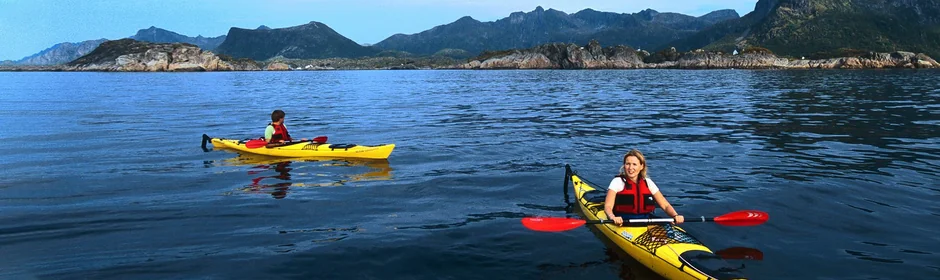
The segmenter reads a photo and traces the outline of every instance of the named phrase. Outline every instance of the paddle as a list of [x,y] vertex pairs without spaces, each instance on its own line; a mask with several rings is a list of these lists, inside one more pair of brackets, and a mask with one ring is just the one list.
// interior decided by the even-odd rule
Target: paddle
[[250,149],[254,149],[266,146],[267,144],[268,143],[264,140],[258,139],[252,139],[254,140],[250,140],[245,143],[246,147]]
[[[246,142],[245,144],[248,149],[254,149],[264,147],[268,144],[265,140],[258,139],[254,139]],[[321,144],[326,142],[328,138],[327,136],[319,136],[314,138],[310,141],[314,143]],[[297,141],[295,142],[286,142],[282,144],[285,145],[300,143],[305,141]]]
[[[581,226],[585,224],[599,224],[614,223],[613,220],[594,220],[588,221],[575,218],[547,217],[527,217],[522,219],[522,224],[527,228],[534,231],[557,232],[570,230]],[[725,214],[714,218],[707,218],[703,216],[699,219],[695,218],[688,218],[683,222],[713,222],[727,226],[752,226],[762,224],[769,219],[769,215],[765,212],[754,210],[743,210]],[[654,219],[634,219],[624,220],[624,224],[635,225],[662,224],[675,222],[673,218],[656,218]]]

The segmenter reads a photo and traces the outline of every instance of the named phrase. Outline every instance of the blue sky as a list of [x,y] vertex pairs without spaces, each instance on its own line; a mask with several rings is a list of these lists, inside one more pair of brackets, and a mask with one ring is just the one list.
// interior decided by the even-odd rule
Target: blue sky
[[341,34],[359,43],[374,44],[396,33],[412,34],[443,24],[450,23],[463,16],[470,16],[481,21],[494,21],[517,11],[531,11],[537,6],[573,13],[586,8],[609,12],[632,13],[648,8],[663,12],[676,12],[696,16],[718,9],[735,9],[741,16],[753,10],[757,0],[625,0],[616,1],[506,0],[405,0],[394,1],[362,0],[329,1],[325,0],[58,0],[0,0],[0,60],[17,60],[61,42],[75,42],[100,38],[117,39],[134,35],[137,30],[155,26],[189,36],[217,36],[226,34],[230,27],[255,28],[262,24],[274,28],[293,26],[313,21],[323,22]]

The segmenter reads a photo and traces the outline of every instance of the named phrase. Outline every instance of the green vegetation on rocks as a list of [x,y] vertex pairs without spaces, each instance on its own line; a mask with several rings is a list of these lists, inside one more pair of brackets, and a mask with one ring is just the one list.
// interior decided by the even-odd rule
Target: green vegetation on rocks
[[848,54],[855,50],[859,52],[885,52],[902,51],[921,52],[933,56],[940,56],[940,1],[926,0],[759,0],[754,11],[738,19],[722,22],[708,28],[697,34],[669,43],[681,51],[702,48],[707,50],[729,52],[752,46],[764,47],[780,55],[795,57],[832,57]]

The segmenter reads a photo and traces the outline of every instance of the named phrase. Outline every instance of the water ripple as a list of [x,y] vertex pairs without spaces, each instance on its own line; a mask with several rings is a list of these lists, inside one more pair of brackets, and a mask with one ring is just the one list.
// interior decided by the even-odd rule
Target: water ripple
[[[356,71],[221,73],[0,73],[0,137],[7,145],[0,147],[0,256],[0,266],[18,269],[0,272],[1,278],[164,278],[168,275],[186,275],[196,278],[462,278],[615,278],[624,274],[623,259],[603,255],[606,246],[584,229],[552,234],[525,231],[517,220],[528,215],[569,215],[560,188],[565,163],[573,165],[586,179],[606,184],[617,172],[622,155],[634,147],[646,153],[651,178],[680,213],[716,215],[742,209],[761,209],[773,217],[765,226],[732,228],[701,224],[684,227],[714,249],[728,245],[758,247],[769,257],[760,263],[747,262],[746,274],[758,279],[923,278],[937,273],[935,225],[940,176],[940,86],[936,71],[745,71],[739,70],[521,71]],[[386,162],[315,160],[270,161],[219,150],[203,151],[198,147],[201,134],[241,139],[259,137],[273,108],[286,110],[292,135],[303,137],[325,135],[339,143],[375,144],[397,143],[396,150]]]

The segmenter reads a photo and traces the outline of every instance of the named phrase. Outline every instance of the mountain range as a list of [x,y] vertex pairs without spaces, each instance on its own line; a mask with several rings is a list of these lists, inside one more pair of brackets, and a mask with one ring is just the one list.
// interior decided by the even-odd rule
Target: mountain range
[[662,48],[664,44],[693,34],[718,22],[740,18],[735,10],[718,10],[699,17],[695,17],[676,13],[662,13],[649,9],[634,14],[604,12],[588,9],[571,14],[552,9],[545,10],[540,6],[528,13],[516,12],[505,18],[491,22],[481,22],[468,16],[451,23],[443,25],[412,35],[396,34],[374,45],[375,47],[386,50],[397,50],[426,55],[435,53],[444,49],[461,49],[474,54],[487,50],[497,50],[527,48],[553,42],[585,44],[594,39],[604,45],[624,45],[652,49]]
[[[372,46],[360,45],[336,32],[325,24],[313,21],[307,24],[291,27],[273,29],[263,25],[255,29],[231,28],[228,34],[216,37],[190,37],[152,26],[129,37],[136,40],[159,43],[188,43],[234,57],[264,60],[276,57],[309,59],[335,57],[350,58],[379,55],[438,55],[463,58],[474,56],[485,50],[493,50],[529,47],[548,42],[564,42],[585,43],[594,38],[605,44],[624,44],[634,46],[652,47],[690,35],[717,22],[739,18],[734,10],[719,10],[699,17],[695,17],[674,13],[660,13],[650,9],[632,14],[619,14],[586,9],[571,15],[552,9],[544,10],[541,6],[529,13],[517,12],[494,22],[480,22],[469,17],[413,35],[396,34]],[[52,56],[44,64],[63,64],[90,52],[92,49],[53,51],[57,48],[50,49],[15,62],[15,64],[33,64],[32,56]],[[101,40],[80,42],[91,47],[100,44]]]
[[54,65],[63,64],[76,59],[92,51],[108,39],[101,39],[84,41],[75,43],[69,42],[60,43],[48,48],[33,55],[25,57],[17,61],[10,61],[5,64],[14,65]]
[[[141,30],[129,38],[153,42],[185,42],[232,57],[265,60],[278,57],[304,59],[394,56],[398,57],[436,55],[465,58],[487,51],[527,48],[553,42],[583,44],[593,39],[604,45],[622,45],[654,51],[674,47],[680,51],[702,49],[729,52],[748,48],[772,51],[777,54],[794,57],[817,57],[856,56],[872,51],[882,52],[903,51],[922,52],[932,56],[940,56],[940,0],[758,0],[753,11],[741,17],[734,10],[720,10],[696,17],[674,13],[662,13],[648,9],[633,14],[604,12],[587,9],[571,14],[539,7],[529,12],[516,12],[496,21],[483,22],[467,17],[414,34],[395,34],[371,46],[363,46],[341,35],[325,24],[315,21],[299,26],[273,29],[263,25],[255,29],[231,28],[226,35],[215,37],[191,37],[154,27]],[[103,40],[99,39],[77,43],[63,43],[16,62],[5,61],[1,64],[62,64],[88,53]]]

